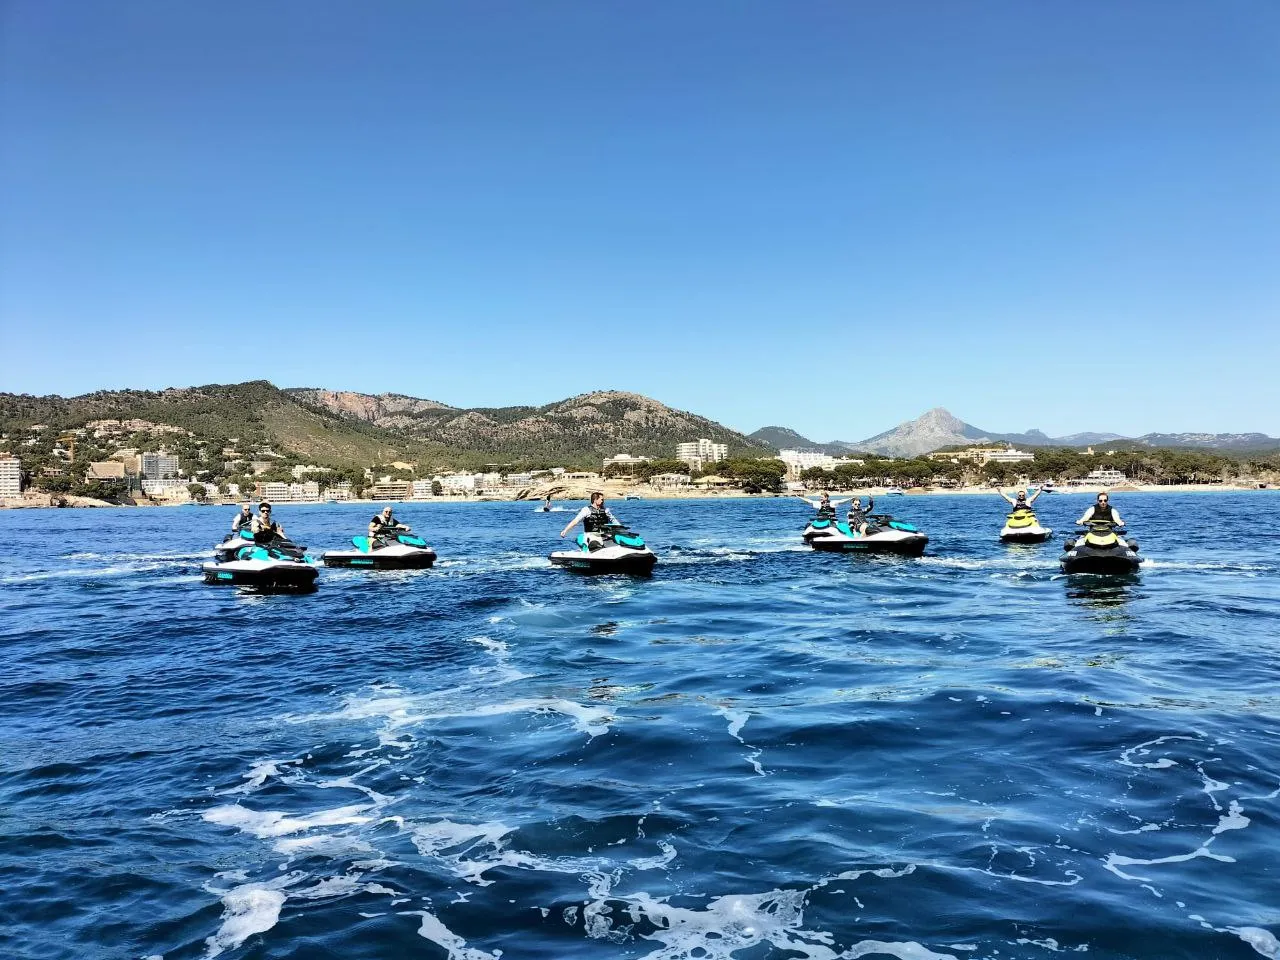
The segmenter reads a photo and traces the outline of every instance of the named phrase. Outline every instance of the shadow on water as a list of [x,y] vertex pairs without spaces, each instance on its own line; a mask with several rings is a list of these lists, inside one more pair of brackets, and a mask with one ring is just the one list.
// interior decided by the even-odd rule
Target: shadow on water
[[1140,582],[1137,575],[1070,574],[1065,576],[1067,602],[1091,612],[1097,620],[1115,624],[1126,623],[1131,619],[1127,606],[1133,598],[1131,590]]

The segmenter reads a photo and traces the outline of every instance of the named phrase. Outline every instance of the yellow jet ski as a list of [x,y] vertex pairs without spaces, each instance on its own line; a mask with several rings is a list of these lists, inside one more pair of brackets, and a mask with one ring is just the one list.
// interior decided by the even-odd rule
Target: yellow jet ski
[[1017,508],[1007,516],[1006,523],[1000,533],[1000,541],[1007,544],[1034,544],[1046,542],[1052,536],[1052,529],[1041,526],[1034,512],[1026,508]]

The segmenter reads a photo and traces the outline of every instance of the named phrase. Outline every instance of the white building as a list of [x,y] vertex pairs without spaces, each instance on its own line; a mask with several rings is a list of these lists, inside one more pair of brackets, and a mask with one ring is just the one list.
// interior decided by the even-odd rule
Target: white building
[[2,457],[0,461],[0,498],[15,498],[21,496],[21,469],[20,460],[15,457]]
[[686,442],[677,444],[676,458],[682,460],[695,470],[701,469],[705,464],[721,462],[727,458],[728,450],[727,444],[715,443],[709,439],[701,438],[696,441]]
[[141,481],[142,490],[148,497],[172,500],[178,499],[183,500],[189,499],[189,494],[187,490],[187,481],[173,477],[164,479],[145,479]]
[[162,452],[141,454],[141,472],[144,480],[161,480],[177,476],[179,471],[178,456]]
[[1034,461],[1034,454],[1027,451],[1021,451],[1009,446],[1009,448],[988,451],[984,457],[983,463],[1014,463]]
[[414,499],[425,499],[432,496],[432,481],[428,479],[416,479],[412,481],[412,495]]
[[1089,473],[1085,479],[1085,483],[1112,486],[1125,483],[1127,479],[1123,473],[1114,469],[1106,468],[1108,469],[1097,469]]
[[444,491],[448,493],[472,493],[476,487],[476,475],[468,473],[455,473],[438,476],[432,479],[440,482]]
[[351,500],[352,492],[351,482],[345,480],[329,484],[324,493],[328,499],[339,501]]
[[689,485],[691,481],[691,477],[687,474],[669,473],[664,473],[653,476],[649,481],[650,485],[659,488],[677,488]]
[[805,451],[788,449],[780,451],[778,458],[787,465],[789,473],[798,474],[804,470],[814,468],[830,469],[836,465],[838,461],[835,457],[816,451]]
[[651,458],[642,456],[638,457],[633,456],[627,453],[619,453],[603,461],[603,468],[606,472],[610,466],[617,466],[621,468],[631,468],[645,462],[648,462]]

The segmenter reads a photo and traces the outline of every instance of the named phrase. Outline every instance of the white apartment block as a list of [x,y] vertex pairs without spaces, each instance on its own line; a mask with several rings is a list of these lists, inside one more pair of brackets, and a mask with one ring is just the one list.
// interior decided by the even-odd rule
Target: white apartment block
[[415,499],[425,499],[432,496],[432,481],[428,479],[415,479],[412,483],[412,497]]
[[177,477],[179,470],[178,456],[163,452],[141,454],[141,472],[144,480],[161,480],[172,477]]
[[782,460],[788,467],[791,472],[798,473],[811,468],[829,469],[835,466],[838,462],[835,457],[816,451],[789,450],[781,450],[778,459]]
[[677,444],[676,458],[688,463],[694,469],[699,469],[703,464],[721,462],[727,458],[728,450],[727,444],[717,443],[705,438],[701,438],[696,441],[686,442]]
[[13,457],[2,457],[0,461],[0,498],[15,498],[21,496],[21,470],[20,459]]

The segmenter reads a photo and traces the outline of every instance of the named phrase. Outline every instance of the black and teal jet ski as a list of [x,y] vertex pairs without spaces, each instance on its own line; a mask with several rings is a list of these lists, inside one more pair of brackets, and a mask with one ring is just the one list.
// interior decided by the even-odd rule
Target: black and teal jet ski
[[1109,520],[1089,521],[1083,536],[1066,541],[1061,563],[1064,572],[1118,575],[1132,574],[1138,571],[1142,558],[1138,556],[1138,543],[1132,539],[1122,539],[1119,534],[1122,530]]
[[201,567],[205,584],[249,587],[272,592],[307,592],[314,590],[318,571],[316,567],[305,559],[266,545],[245,542],[233,552]]
[[911,524],[895,520],[890,514],[868,515],[867,533],[863,534],[846,522],[830,518],[816,518],[804,529],[803,538],[814,550],[839,552],[886,553],[910,556],[921,556],[928,542],[928,537]]
[[401,527],[395,531],[373,537],[351,537],[355,550],[326,551],[322,557],[326,566],[374,569],[422,569],[431,567],[437,558],[435,551],[420,537],[416,535],[407,527]]
[[232,533],[226,541],[214,547],[215,558],[219,560],[230,559],[244,546],[254,544],[269,548],[295,559],[306,560],[306,545],[299,545],[286,538],[272,536],[268,534],[256,536],[246,527],[237,533]]
[[651,573],[658,559],[642,538],[620,524],[608,524],[599,532],[579,534],[576,539],[577,549],[552,552],[549,558],[554,565],[584,573],[619,573],[644,575]]

